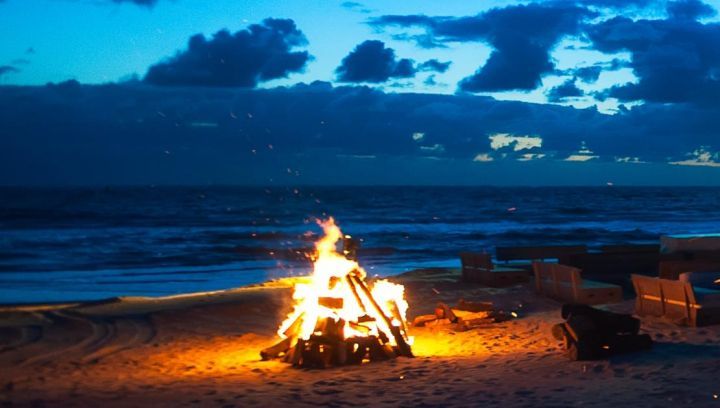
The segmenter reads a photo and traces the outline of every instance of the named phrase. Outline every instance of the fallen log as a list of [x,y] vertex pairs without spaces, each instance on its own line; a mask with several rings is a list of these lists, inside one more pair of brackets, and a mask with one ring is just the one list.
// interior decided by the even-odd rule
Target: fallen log
[[263,361],[265,361],[276,358],[280,357],[290,349],[292,339],[288,337],[282,340],[274,345],[261,350],[260,354]]
[[448,319],[442,318],[444,319],[436,319],[432,321],[426,323],[426,326],[428,327],[445,326],[450,325],[453,323]]
[[427,325],[427,324],[436,320],[437,320],[437,316],[434,314],[430,315],[420,315],[415,317],[412,324],[415,327],[423,327]]
[[435,314],[439,320],[444,318],[449,319],[453,323],[457,322],[457,317],[451,308],[446,304],[441,302],[436,305]]
[[494,319],[490,317],[485,318],[469,319],[468,320],[460,319],[453,325],[453,329],[460,332],[465,331],[471,330],[480,327],[486,327],[492,325],[496,323]]

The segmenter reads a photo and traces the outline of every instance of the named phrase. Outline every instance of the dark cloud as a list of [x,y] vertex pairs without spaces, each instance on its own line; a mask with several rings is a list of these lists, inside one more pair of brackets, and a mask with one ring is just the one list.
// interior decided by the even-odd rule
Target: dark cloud
[[562,84],[549,90],[546,95],[550,101],[554,102],[558,102],[562,101],[567,98],[576,97],[580,97],[584,95],[583,91],[578,88],[575,83],[575,78],[566,81]]
[[696,20],[697,18],[713,16],[717,11],[710,6],[698,0],[680,0],[668,3],[667,9],[669,17],[676,19],[683,19]]
[[384,16],[371,20],[370,24],[377,27],[406,27],[419,26],[426,30],[425,36],[431,36],[432,40],[427,43],[464,42],[480,41],[490,44],[493,48],[491,55],[482,67],[474,74],[459,83],[460,90],[472,92],[486,92],[510,90],[533,90],[540,84],[542,75],[553,72],[554,66],[549,54],[551,49],[564,36],[578,33],[581,21],[594,14],[584,8],[559,2],[545,5],[535,3],[493,9],[473,17],[430,17],[422,15],[394,16]]
[[[720,27],[718,23],[703,24],[688,17],[696,16],[698,7],[697,2],[670,3],[671,12],[669,18],[664,20],[634,20],[621,16],[587,27],[586,32],[596,48],[601,51],[611,53],[628,51],[633,55],[629,65],[639,79],[636,83],[631,83],[614,87],[606,92],[607,96],[615,97],[623,101],[631,101],[642,100],[652,102],[672,103],[689,102],[701,104],[717,104],[720,100]],[[684,7],[686,12],[678,11]]]
[[337,79],[342,82],[358,82],[378,83],[385,82],[392,78],[403,78],[415,76],[416,71],[413,60],[408,59],[397,59],[394,50],[390,48],[386,48],[382,41],[372,40],[367,40],[360,44],[342,60],[340,66],[336,69]]
[[260,24],[253,24],[246,29],[231,33],[226,30],[219,31],[212,38],[207,39],[200,33],[190,38],[187,49],[179,52],[174,56],[150,67],[144,79],[146,82],[157,85],[254,87],[260,82],[285,77],[291,73],[301,71],[310,58],[308,51],[292,51],[297,47],[306,45],[306,38],[290,19],[266,19]]
[[[711,152],[720,151],[717,135],[720,130],[716,109],[649,103],[613,116],[602,114],[593,109],[503,101],[476,95],[437,95],[410,93],[384,93],[365,87],[333,87],[326,83],[272,89],[155,87],[140,82],[95,86],[72,82],[40,87],[0,87],[0,184],[168,184],[247,183],[293,182],[298,184],[322,182],[349,183],[421,183],[428,181],[458,184],[476,182],[473,159],[477,154],[491,151],[488,136],[497,133],[541,136],[542,147],[532,151],[549,155],[542,162],[557,162],[574,153],[583,142],[605,163],[617,157],[638,157],[643,161],[663,163],[686,159],[686,154],[704,146]],[[549,182],[573,181],[585,183],[579,174],[586,164],[578,164]],[[510,151],[506,159],[496,158],[496,162],[514,163],[524,151]],[[455,178],[440,176],[448,167],[460,166]],[[541,179],[548,166],[535,167],[531,177]],[[442,160],[435,167],[425,168],[428,155]],[[287,168],[298,170],[302,177],[289,179]],[[423,169],[431,169],[424,180],[417,174]],[[412,137],[418,132],[423,134],[421,144]],[[346,173],[356,163],[359,173]],[[365,158],[359,165],[352,157]],[[400,169],[402,178],[391,170]],[[328,173],[329,168],[344,169]]]
[[442,73],[446,72],[449,68],[451,64],[451,61],[442,62],[436,59],[430,59],[418,65],[418,70],[425,71],[433,71],[437,72]]
[[1,77],[5,75],[15,73],[19,73],[20,71],[19,69],[13,66],[9,65],[1,65],[0,68],[0,77]]

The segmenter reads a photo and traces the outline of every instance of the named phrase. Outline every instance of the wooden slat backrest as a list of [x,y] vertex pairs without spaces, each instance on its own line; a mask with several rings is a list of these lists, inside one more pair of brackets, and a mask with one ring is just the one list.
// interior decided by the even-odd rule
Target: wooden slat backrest
[[555,279],[560,282],[568,282],[574,284],[581,284],[580,269],[574,267],[558,264],[551,264],[553,268]]
[[536,261],[532,263],[534,275],[535,275],[536,291],[541,294],[547,294],[545,289],[548,285],[554,289],[554,279],[552,267],[552,264]]
[[568,300],[576,300],[578,297],[578,290],[581,283],[580,269],[558,264],[535,261],[533,264],[533,270],[535,275],[536,285],[536,289],[538,293],[551,297]]
[[664,315],[664,304],[662,290],[660,283],[660,279],[646,276],[633,274],[631,276],[636,295],[636,312],[640,315],[647,315],[660,316]]
[[581,284],[581,280],[580,269],[574,267],[558,264],[553,264],[553,273],[556,289],[555,288],[556,294],[559,298],[576,300],[578,297],[578,290]]
[[687,319],[688,324],[691,318],[690,311],[691,306],[687,297],[688,291],[692,292],[692,287],[688,288],[689,283],[679,281],[663,279],[658,279],[661,287],[665,312],[665,316],[666,316],[672,319]]

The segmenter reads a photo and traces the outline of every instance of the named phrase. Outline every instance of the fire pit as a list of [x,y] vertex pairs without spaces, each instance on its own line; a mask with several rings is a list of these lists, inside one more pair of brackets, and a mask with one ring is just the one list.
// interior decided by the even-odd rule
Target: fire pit
[[354,258],[354,248],[346,249],[343,254],[337,252],[336,245],[344,236],[332,218],[320,223],[325,235],[315,244],[316,250],[313,261],[313,272],[307,283],[297,283],[294,288],[293,298],[295,302],[294,309],[280,326],[277,332],[281,339],[277,344],[261,351],[262,360],[281,358],[294,366],[318,368],[390,359],[399,356],[412,357],[411,340],[407,332],[406,312],[408,305],[404,298],[404,287],[386,280],[366,281],[366,273]]

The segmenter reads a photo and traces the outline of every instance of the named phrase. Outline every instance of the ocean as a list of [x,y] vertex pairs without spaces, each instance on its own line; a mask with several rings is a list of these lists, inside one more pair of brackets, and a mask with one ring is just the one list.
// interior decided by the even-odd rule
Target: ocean
[[597,246],[605,244],[657,242],[661,234],[720,232],[720,188],[650,187],[607,187],[600,187],[230,187],[0,188],[0,303],[27,303],[101,299],[114,296],[156,296],[231,288],[279,277],[307,274],[311,266],[306,256],[321,231],[315,221],[332,215],[345,233],[361,241],[360,262],[370,275],[387,276],[422,267],[459,266],[458,252],[468,250],[493,252],[495,246],[569,244]]

